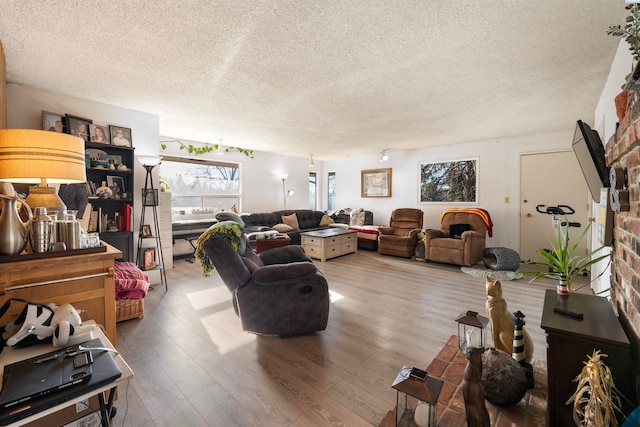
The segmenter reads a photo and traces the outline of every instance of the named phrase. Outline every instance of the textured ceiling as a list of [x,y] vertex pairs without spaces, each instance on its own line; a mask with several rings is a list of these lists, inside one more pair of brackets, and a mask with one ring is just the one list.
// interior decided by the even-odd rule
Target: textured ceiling
[[397,150],[572,129],[577,118],[590,122],[620,39],[604,34],[609,25],[623,24],[626,13],[623,0],[521,0],[423,1],[317,0],[266,1],[196,0],[0,0],[0,38],[5,50],[9,82],[155,114],[160,117],[160,134],[189,140],[215,142],[256,150],[322,159],[377,153],[382,149]]

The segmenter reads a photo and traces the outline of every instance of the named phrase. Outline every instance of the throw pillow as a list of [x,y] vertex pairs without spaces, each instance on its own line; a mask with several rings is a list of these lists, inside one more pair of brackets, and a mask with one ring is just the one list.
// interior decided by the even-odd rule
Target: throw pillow
[[293,214],[285,216],[281,216],[282,221],[283,223],[292,227],[292,229],[299,229],[299,225],[297,217],[295,213],[293,213]]
[[471,228],[470,224],[451,224],[449,228],[449,236],[453,238],[460,239],[461,239],[461,234],[466,231],[471,230]]
[[352,212],[350,218],[350,225],[359,226],[360,226],[364,225],[365,219],[365,213],[363,212],[358,212],[356,213]]
[[273,226],[272,229],[273,229],[281,233],[285,233],[289,231],[293,230],[293,227],[283,223],[281,223]]
[[326,215],[323,215],[320,221],[319,226],[329,226],[329,225],[334,223],[335,221],[329,216],[325,214]]

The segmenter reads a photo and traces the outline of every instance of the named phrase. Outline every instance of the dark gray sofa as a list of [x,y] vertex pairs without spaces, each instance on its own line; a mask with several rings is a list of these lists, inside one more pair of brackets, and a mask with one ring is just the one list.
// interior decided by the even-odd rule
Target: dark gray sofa
[[299,245],[301,242],[300,233],[328,228],[328,226],[321,227],[319,224],[325,212],[310,210],[281,210],[268,213],[254,213],[245,215],[241,215],[242,220],[244,221],[247,233],[258,231],[265,231],[271,229],[274,225],[282,223],[282,216],[287,216],[295,213],[298,220],[299,230],[291,230],[286,233],[291,239],[291,244],[295,244]]
[[[327,226],[320,226],[320,222],[325,212],[314,210],[281,210],[268,213],[259,213],[245,214],[241,215],[242,220],[244,221],[247,233],[257,232],[270,230],[274,225],[282,223],[282,216],[287,216],[295,213],[298,220],[299,229],[286,232],[291,240],[291,244],[295,244],[299,245],[301,242],[300,234],[305,232],[330,228]],[[336,222],[339,223],[349,224],[349,214],[337,214],[330,217]],[[373,224],[373,214],[369,211],[365,211],[365,224],[369,225]]]

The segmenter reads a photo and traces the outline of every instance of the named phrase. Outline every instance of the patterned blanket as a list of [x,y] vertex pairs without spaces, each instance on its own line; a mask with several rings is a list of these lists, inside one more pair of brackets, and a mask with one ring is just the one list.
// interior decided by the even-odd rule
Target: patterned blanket
[[220,235],[230,242],[231,245],[237,250],[240,244],[240,239],[245,230],[244,226],[234,221],[223,221],[213,225],[200,236],[197,240],[195,254],[196,260],[200,262],[202,266],[204,276],[208,277],[215,268],[212,262],[207,255],[203,248],[203,246],[212,235]]

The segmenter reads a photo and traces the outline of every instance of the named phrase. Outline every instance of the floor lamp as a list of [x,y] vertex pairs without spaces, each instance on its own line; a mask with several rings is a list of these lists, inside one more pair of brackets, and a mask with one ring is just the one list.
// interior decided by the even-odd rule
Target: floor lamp
[[287,197],[291,197],[295,194],[295,190],[288,190],[288,192],[285,188],[285,182],[288,176],[289,175],[283,175],[282,180],[283,199],[284,205],[284,210],[286,210],[287,209],[286,204]]
[[[157,210],[159,202],[158,197],[158,190],[154,188],[152,172],[155,167],[160,163],[160,158],[151,156],[138,156],[137,158],[141,165],[145,168],[146,172],[144,188],[142,191],[142,203],[140,223],[140,231],[138,237],[137,266],[144,264],[143,250],[149,249],[142,244],[145,239],[155,239],[156,245],[158,264],[155,268],[160,270],[160,275],[161,285],[165,286],[165,292],[168,288],[164,263]],[[143,231],[144,223],[146,216],[146,207],[151,206],[154,225],[152,236],[145,235]]]

